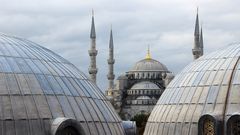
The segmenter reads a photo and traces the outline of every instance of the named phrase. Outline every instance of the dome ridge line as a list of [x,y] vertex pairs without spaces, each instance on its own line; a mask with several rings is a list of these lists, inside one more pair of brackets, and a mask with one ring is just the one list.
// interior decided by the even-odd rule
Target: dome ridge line
[[[223,115],[223,120],[221,121],[225,122],[226,121],[225,114],[226,116],[226,111],[229,100],[229,95],[231,90],[232,84],[233,79],[235,74],[237,70],[236,70],[238,63],[239,65],[240,57],[238,57],[238,58],[235,64],[234,63],[233,72],[231,74],[228,86],[227,91],[227,93],[224,106]],[[226,132],[224,128],[222,129],[224,134],[225,131]]]

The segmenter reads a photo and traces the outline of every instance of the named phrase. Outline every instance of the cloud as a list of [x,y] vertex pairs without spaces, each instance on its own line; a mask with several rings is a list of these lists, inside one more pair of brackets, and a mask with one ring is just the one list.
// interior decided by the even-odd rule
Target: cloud
[[187,0],[173,0],[169,1],[163,0],[123,0],[119,1],[105,0],[51,0],[47,1],[39,0],[21,0],[21,4],[16,0],[1,0],[0,25],[0,31],[29,39],[56,52],[74,64],[81,70],[88,74],[89,57],[87,52],[90,47],[90,41],[89,37],[91,17],[91,9],[95,8],[95,20],[97,35],[97,46],[98,52],[97,61],[97,65],[99,69],[98,76],[98,84],[104,91],[107,87],[107,80],[106,76],[108,68],[107,61],[110,24],[113,25],[116,64],[115,65],[115,71],[116,77],[126,72],[132,68],[136,62],[144,58],[146,53],[147,45],[150,44],[153,58],[158,60],[165,64],[168,68],[176,74],[192,61],[193,32],[194,28],[196,10],[197,4],[200,8],[199,11],[200,19],[203,25],[205,50],[206,53],[213,51],[230,43],[239,41],[240,34],[239,29],[240,15],[239,10],[240,1],[232,0],[195,0],[191,1]]

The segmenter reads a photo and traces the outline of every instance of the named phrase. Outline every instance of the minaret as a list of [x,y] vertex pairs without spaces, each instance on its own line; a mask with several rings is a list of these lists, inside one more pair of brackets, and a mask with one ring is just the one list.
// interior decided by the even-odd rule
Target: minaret
[[[115,79],[114,70],[114,65],[115,61],[114,56],[114,49],[113,40],[112,29],[111,27],[110,33],[109,48],[109,57],[108,61],[109,69],[107,77],[109,81],[109,86],[108,90],[113,90],[114,86],[114,77]],[[109,95],[111,95],[110,93]]]
[[201,53],[201,57],[204,53],[204,49],[203,36],[202,28],[201,26],[200,39],[200,43]]
[[200,43],[200,38],[199,25],[198,10],[197,12],[195,25],[194,38],[194,48],[192,50],[193,56],[195,60],[199,58],[199,57],[203,55],[203,54]]
[[96,83],[96,75],[98,70],[96,66],[96,58],[98,51],[96,49],[96,35],[95,30],[94,17],[94,13],[92,10],[92,18],[91,31],[90,36],[91,42],[91,46],[89,52],[88,50],[90,58],[91,63],[90,61],[89,71],[90,77],[93,82]]

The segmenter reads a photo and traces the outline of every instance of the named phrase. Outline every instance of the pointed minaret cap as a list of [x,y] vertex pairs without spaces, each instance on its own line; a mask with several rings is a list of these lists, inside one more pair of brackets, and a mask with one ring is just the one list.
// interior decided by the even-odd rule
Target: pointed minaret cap
[[198,10],[198,6],[197,8],[197,12],[195,25],[195,29],[194,34],[195,36],[199,35],[199,23]]
[[148,44],[148,47],[147,54],[145,58],[147,59],[151,59],[150,48]]
[[95,26],[94,21],[94,10],[92,10],[92,20],[91,29],[90,38],[96,38]]
[[201,25],[200,38],[200,48],[203,49],[203,36],[202,27]]
[[112,24],[111,26],[110,35],[109,48],[112,48],[113,50],[113,39],[112,28]]

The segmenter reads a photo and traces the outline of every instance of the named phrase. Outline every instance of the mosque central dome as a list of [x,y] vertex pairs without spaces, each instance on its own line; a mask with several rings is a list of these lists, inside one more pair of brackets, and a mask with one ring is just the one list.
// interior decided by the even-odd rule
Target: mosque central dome
[[131,70],[132,71],[168,71],[167,67],[163,64],[158,61],[151,58],[152,59],[144,59],[137,62]]
[[168,73],[168,70],[166,66],[158,61],[151,58],[149,47],[147,53],[147,54],[145,59],[138,61],[130,71],[133,72],[146,72],[150,71],[154,72],[163,71],[167,71]]
[[0,116],[0,126],[1,130],[0,135],[48,135],[71,134],[86,135],[90,134],[94,135],[113,134],[125,134],[120,119],[109,102],[98,87],[87,77],[72,64],[63,58],[53,52],[30,41],[21,38],[0,34]]

